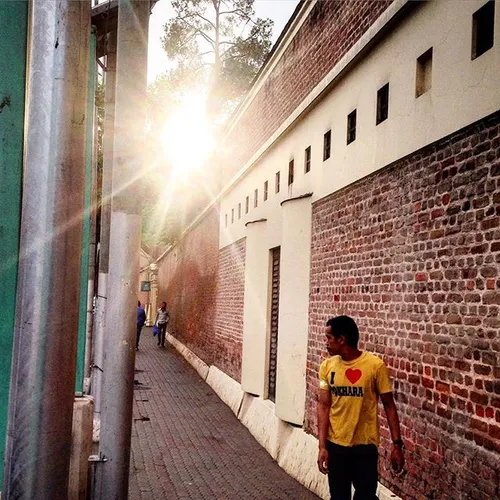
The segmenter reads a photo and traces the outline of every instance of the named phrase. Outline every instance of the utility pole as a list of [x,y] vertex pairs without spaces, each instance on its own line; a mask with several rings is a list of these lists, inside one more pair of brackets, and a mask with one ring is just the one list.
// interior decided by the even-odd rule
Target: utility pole
[[33,0],[31,4],[30,49],[26,119],[27,123],[15,328],[4,480],[2,498],[9,499],[66,500],[68,493],[69,461],[70,457],[77,345],[85,153],[87,81],[90,27],[90,1],[54,0]]
[[101,416],[101,404],[102,378],[104,366],[104,342],[106,327],[106,308],[108,292],[109,248],[112,186],[115,107],[116,75],[116,56],[117,34],[115,29],[107,35],[105,86],[105,109],[103,146],[103,160],[100,231],[100,248],[98,286],[96,305],[92,384],[92,392],[95,402],[94,411],[96,420],[100,422]]
[[96,488],[94,498],[102,500],[122,500],[128,498],[128,491],[134,375],[137,297],[138,288],[141,224],[141,194],[138,188],[145,166],[143,162],[145,126],[145,100],[147,84],[147,43],[150,2],[142,0],[119,0],[118,18],[114,146],[113,165],[113,189],[111,216],[109,275],[107,301],[100,441],[100,454],[103,461],[96,466]]

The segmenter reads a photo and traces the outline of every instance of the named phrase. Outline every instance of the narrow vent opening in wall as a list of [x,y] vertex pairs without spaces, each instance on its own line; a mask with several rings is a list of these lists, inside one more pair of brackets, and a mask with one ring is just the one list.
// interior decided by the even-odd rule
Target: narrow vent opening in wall
[[241,219],[242,212],[241,207],[242,209],[241,204],[242,203],[238,203],[238,219]]
[[389,100],[389,83],[388,83],[378,90],[377,95],[377,106],[376,125],[380,124],[388,118]]
[[268,398],[275,403],[276,395],[277,358],[278,356],[278,339],[279,317],[279,302],[280,280],[280,247],[276,247],[270,251],[272,260],[271,283],[270,321],[269,352],[269,365],[268,388]]
[[472,52],[471,56],[473,60],[480,56],[493,47],[494,41],[494,27],[495,5],[495,0],[490,0],[473,14],[472,41]]
[[249,196],[247,196],[245,202],[245,214],[248,214],[249,212]]
[[331,150],[331,129],[324,134],[324,140],[323,157],[323,161],[325,161],[330,158]]
[[276,194],[280,192],[280,171],[276,172],[275,181],[275,192]]
[[289,162],[288,177],[288,185],[290,186],[294,181],[294,161],[293,159]]
[[432,69],[433,51],[432,47],[429,49],[417,59],[416,78],[416,96],[417,98],[425,93],[431,89],[432,83]]
[[255,189],[254,194],[254,207],[257,207],[258,205],[258,189]]
[[356,139],[356,129],[357,115],[357,111],[355,108],[347,117],[347,144],[349,144],[355,141]]
[[305,149],[304,166],[304,172],[307,173],[311,170],[311,146],[309,146],[309,147]]
[[264,201],[267,201],[268,197],[268,181],[265,181],[264,186],[264,192],[263,197]]

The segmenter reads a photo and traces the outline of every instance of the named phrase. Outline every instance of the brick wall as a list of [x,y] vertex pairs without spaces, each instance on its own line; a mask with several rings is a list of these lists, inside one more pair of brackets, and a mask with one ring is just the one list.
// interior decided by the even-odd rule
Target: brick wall
[[222,249],[219,258],[219,270],[217,278],[217,294],[215,324],[215,342],[217,347],[214,357],[214,364],[237,381],[241,382],[242,339],[243,329],[244,289],[245,254],[247,240],[243,239]]
[[320,0],[315,6],[293,40],[232,132],[226,139],[221,155],[224,172],[222,182],[227,182],[252,156],[279,127],[313,89],[360,38],[393,1],[391,0]]
[[206,363],[214,365],[239,382],[241,378],[241,365],[243,318],[245,244],[243,239],[219,251],[219,207],[214,207],[181,241],[175,248],[160,261],[158,278],[159,286],[158,305],[165,299],[171,315],[170,332]]
[[[422,498],[483,499],[500,498],[500,317],[500,112],[435,144],[429,146],[349,187],[317,202],[313,208],[310,304],[310,337],[307,372],[308,402],[307,428],[316,434],[315,396],[318,365],[324,356],[324,323],[329,316],[348,313],[359,322],[363,348],[380,354],[391,369],[407,449],[408,475],[397,480],[388,469],[388,460],[381,460],[383,482],[404,498]],[[384,427],[382,453],[387,458],[389,448],[388,429]]]
[[219,211],[217,205],[202,219],[159,264],[158,280],[159,284],[158,305],[165,299],[171,315],[171,320],[169,330],[184,344],[208,364],[212,364],[214,355],[214,334],[216,290],[219,253],[218,242],[219,228]]

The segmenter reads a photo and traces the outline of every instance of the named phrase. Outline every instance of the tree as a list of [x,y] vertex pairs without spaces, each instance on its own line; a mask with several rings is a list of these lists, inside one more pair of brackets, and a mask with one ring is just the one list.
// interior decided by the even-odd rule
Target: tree
[[169,57],[177,62],[177,68],[168,74],[180,83],[195,85],[201,83],[209,88],[209,108],[214,115],[226,114],[234,108],[239,99],[248,89],[270,50],[273,21],[268,19],[255,18],[254,0],[174,0],[172,4],[176,16],[164,25],[165,33],[162,44]]

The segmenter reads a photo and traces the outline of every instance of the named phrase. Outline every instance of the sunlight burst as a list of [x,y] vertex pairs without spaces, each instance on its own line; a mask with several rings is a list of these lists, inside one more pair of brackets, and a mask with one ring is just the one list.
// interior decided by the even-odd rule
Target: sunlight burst
[[205,96],[201,95],[197,96],[193,95],[186,97],[165,124],[161,137],[165,156],[171,168],[172,181],[186,181],[189,175],[199,170],[212,151],[214,143],[212,131],[206,112],[206,103]]

